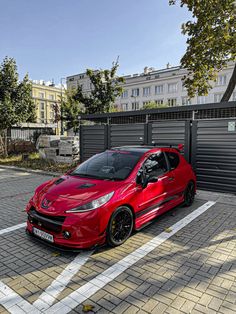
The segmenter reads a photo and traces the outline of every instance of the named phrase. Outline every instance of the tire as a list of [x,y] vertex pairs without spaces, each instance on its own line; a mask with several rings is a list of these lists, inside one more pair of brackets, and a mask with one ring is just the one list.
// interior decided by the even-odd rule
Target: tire
[[186,207],[188,207],[192,205],[194,201],[195,195],[195,186],[194,182],[191,181],[186,188],[184,194],[184,201],[183,205]]
[[121,206],[114,211],[110,219],[107,229],[107,243],[111,246],[113,247],[118,246],[122,244],[128,239],[132,232],[133,228],[134,221],[133,220],[133,214],[130,208],[125,206]]

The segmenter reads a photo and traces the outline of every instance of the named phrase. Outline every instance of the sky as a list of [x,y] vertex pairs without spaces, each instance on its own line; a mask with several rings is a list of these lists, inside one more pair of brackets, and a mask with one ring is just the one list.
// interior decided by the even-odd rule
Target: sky
[[88,68],[95,69],[110,68],[112,63],[119,55],[119,75],[142,73],[145,66],[152,67],[159,69],[165,68],[168,62],[174,66],[179,64],[180,60],[186,49],[186,39],[181,33],[181,24],[191,18],[190,13],[184,8],[168,5],[168,0],[0,0],[0,64],[5,56],[13,57],[17,63],[20,79],[27,73],[32,80],[53,80],[58,84],[61,78],[83,72]]

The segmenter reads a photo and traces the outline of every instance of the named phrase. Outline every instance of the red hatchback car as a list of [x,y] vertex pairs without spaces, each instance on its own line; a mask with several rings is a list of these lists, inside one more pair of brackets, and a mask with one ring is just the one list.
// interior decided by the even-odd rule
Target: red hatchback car
[[30,200],[26,208],[28,214],[27,231],[33,235],[56,245],[73,248],[88,248],[103,244],[107,241],[111,246],[116,246],[125,242],[134,230],[139,230],[154,218],[176,206],[183,203],[188,207],[193,203],[196,190],[196,177],[191,167],[177,149],[169,147],[124,146],[122,147],[114,148],[93,156],[73,170],[58,178],[45,182],[37,188],[34,195]]

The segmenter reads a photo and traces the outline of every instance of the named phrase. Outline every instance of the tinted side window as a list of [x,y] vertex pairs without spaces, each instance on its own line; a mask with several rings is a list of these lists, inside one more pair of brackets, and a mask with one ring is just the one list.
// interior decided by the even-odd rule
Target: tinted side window
[[179,158],[178,154],[170,152],[166,152],[166,154],[168,158],[170,164],[171,170],[175,169],[179,164],[180,161]]
[[161,175],[167,171],[167,165],[165,157],[162,151],[159,153],[153,154],[150,156],[148,158],[145,162],[144,165],[144,169],[145,173],[149,175],[150,177],[155,176],[157,177]]

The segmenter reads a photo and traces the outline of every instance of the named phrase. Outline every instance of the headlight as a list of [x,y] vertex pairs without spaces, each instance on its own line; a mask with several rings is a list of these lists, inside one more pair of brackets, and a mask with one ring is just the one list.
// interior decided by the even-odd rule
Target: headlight
[[76,208],[75,208],[65,211],[67,213],[73,213],[84,212],[96,209],[96,208],[100,207],[106,203],[110,200],[114,193],[115,192],[111,192],[99,198],[94,200],[89,203],[83,205]]

